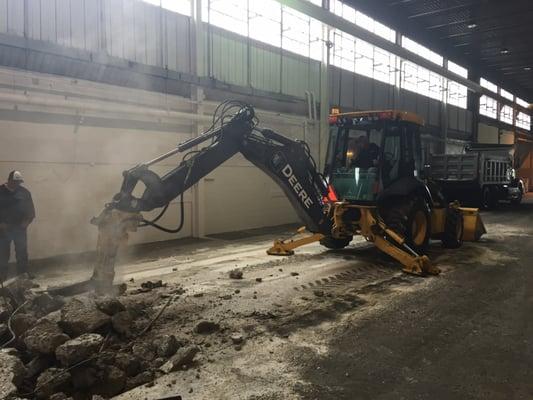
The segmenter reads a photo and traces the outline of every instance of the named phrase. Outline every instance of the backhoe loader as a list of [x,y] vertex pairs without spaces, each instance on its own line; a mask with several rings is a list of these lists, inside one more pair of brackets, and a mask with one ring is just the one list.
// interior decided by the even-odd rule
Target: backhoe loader
[[[221,103],[214,114],[212,127],[201,135],[180,144],[168,153],[124,172],[120,191],[92,223],[99,227],[97,258],[92,280],[97,292],[110,292],[114,274],[114,264],[118,247],[127,241],[128,233],[144,226],[150,226],[170,232],[179,231],[163,228],[157,223],[168,207],[170,201],[180,196],[189,188],[238,152],[273,179],[282,189],[305,226],[300,231],[304,236],[298,239],[277,240],[267,252],[272,255],[291,255],[297,247],[318,241],[328,249],[340,249],[348,245],[355,235],[360,235],[400,262],[405,272],[422,275],[440,273],[424,253],[430,239],[440,239],[444,247],[459,247],[463,240],[477,240],[486,231],[476,209],[460,208],[457,202],[446,204],[434,183],[424,180],[420,136],[423,120],[411,113],[396,111],[374,111],[331,115],[329,121],[331,129],[324,173],[320,173],[306,143],[288,138],[268,129],[260,128],[252,106],[235,101]],[[178,153],[186,153],[179,165],[163,176],[158,176],[150,167]],[[163,209],[154,220],[145,220],[141,213],[159,209]],[[135,197],[133,193],[139,183],[144,185],[143,196]],[[183,200],[181,212],[183,218]]]

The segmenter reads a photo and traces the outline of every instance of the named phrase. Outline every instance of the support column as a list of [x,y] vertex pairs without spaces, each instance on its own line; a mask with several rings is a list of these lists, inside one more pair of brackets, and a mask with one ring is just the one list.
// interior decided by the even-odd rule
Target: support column
[[[191,46],[192,72],[198,77],[205,76],[206,66],[205,39],[205,32],[202,21],[202,1],[208,0],[193,0],[191,3],[192,11],[193,31],[191,37],[195,38],[191,42]],[[202,179],[191,188],[192,199],[191,202],[192,213],[191,229],[193,237],[200,238],[206,236],[206,221],[205,216],[206,204],[205,181]],[[191,84],[191,99],[193,103],[193,111],[198,115],[202,115],[206,112],[204,103],[205,95],[203,88],[197,85]],[[193,136],[199,136],[206,128],[199,119],[193,124],[192,133]]]
[[[320,65],[320,119],[318,159],[319,168],[322,172],[325,164],[325,159],[327,152],[327,147],[329,140],[329,110],[330,106],[329,101],[329,69],[331,48],[330,33],[330,27],[323,25],[323,34],[324,44],[322,54],[322,59]],[[328,9],[329,5],[329,0],[323,0],[323,7]]]
[[[477,92],[473,92],[469,90],[468,93],[467,105],[467,109],[472,112],[472,142],[477,144],[479,137],[479,115],[480,99],[481,95]],[[473,81],[478,82],[480,78],[479,74],[475,71],[469,69],[469,74],[468,78]]]

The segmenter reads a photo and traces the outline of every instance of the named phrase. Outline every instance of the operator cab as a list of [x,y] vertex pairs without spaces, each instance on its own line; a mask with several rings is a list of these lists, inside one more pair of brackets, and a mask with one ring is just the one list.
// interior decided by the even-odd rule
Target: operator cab
[[379,196],[401,178],[408,177],[418,177],[422,168],[422,163],[420,139],[420,129],[424,124],[423,119],[412,113],[392,110],[382,111],[359,112],[332,114],[329,119],[330,133],[328,152],[326,157],[325,176],[329,184],[333,186],[338,199],[359,204],[372,204],[376,202]]

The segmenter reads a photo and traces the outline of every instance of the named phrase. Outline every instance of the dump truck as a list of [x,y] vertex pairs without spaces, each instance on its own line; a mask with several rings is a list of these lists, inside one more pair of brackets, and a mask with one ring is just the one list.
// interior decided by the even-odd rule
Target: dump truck
[[[422,119],[411,113],[393,110],[362,112],[332,115],[329,120],[330,128],[329,143],[324,171],[320,172],[306,142],[289,138],[269,129],[260,127],[253,106],[236,101],[221,103],[215,112],[212,127],[202,134],[179,145],[167,153],[124,172],[121,189],[92,222],[99,227],[96,263],[92,280],[98,292],[110,292],[114,274],[114,264],[118,247],[126,242],[129,232],[148,226],[170,232],[177,232],[182,225],[174,229],[160,226],[158,222],[173,199],[181,198],[181,214],[183,218],[183,193],[235,154],[240,153],[279,185],[304,224],[299,237],[275,241],[268,254],[280,256],[292,255],[297,247],[318,241],[328,249],[340,249],[347,246],[358,234],[401,263],[405,272],[422,275],[440,273],[425,254],[430,239],[439,239],[445,247],[459,247],[463,240],[477,240],[485,231],[476,209],[464,209],[456,202],[446,202],[422,179],[420,129],[423,125]],[[159,176],[150,167],[179,153],[185,154],[181,162],[165,175]],[[158,217],[147,221],[141,213],[161,209]],[[143,195],[135,196],[137,185],[144,185]]]
[[472,144],[466,146],[464,154],[450,154],[432,155],[429,160],[429,176],[438,183],[447,199],[452,199],[479,206],[486,209],[495,208],[500,201],[510,201],[513,205],[521,202],[524,191],[523,185],[515,175],[515,171],[513,167],[513,145]]

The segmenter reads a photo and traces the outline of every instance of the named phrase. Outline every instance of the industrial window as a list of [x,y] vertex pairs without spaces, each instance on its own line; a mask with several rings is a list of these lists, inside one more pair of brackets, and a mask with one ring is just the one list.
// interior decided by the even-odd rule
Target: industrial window
[[514,101],[514,95],[511,93],[507,91],[502,88],[500,90],[500,95],[505,98],[511,101]]
[[342,18],[347,20],[355,24],[355,20],[356,10],[353,8],[338,0],[331,0],[330,3],[330,11]]
[[447,69],[452,72],[464,78],[468,78],[468,70],[465,68],[457,64],[452,62],[453,61],[448,61]]
[[191,16],[191,0],[143,0],[144,2],[159,6],[165,9],[178,13],[188,16]]
[[401,81],[400,83],[402,88],[416,93],[425,96],[438,100],[443,100],[443,93],[445,89],[444,85],[445,81],[443,77],[413,63],[406,61],[402,61]]
[[374,51],[373,46],[366,42],[358,39],[356,39],[356,44],[355,48],[356,52],[355,68],[355,72],[366,77],[373,78],[374,61],[373,59],[374,55]]
[[340,68],[353,72],[355,72],[355,38],[350,35],[340,31],[335,31],[333,34],[333,55],[332,64]]
[[443,57],[414,41],[405,36],[402,36],[402,47],[438,65],[442,66],[444,61]]
[[498,89],[497,85],[493,84],[493,83],[483,78],[481,78],[480,81],[480,85],[485,88],[495,93],[497,93]]
[[518,112],[516,119],[516,126],[518,127],[529,131],[531,128],[531,116],[523,112]]
[[310,31],[310,18],[306,15],[286,7],[282,7],[282,14],[283,27],[282,34],[282,48],[287,50],[304,56],[309,57]]
[[307,1],[320,7],[322,6],[322,0],[307,0]]
[[221,28],[231,31],[244,36],[248,36],[248,10],[246,6],[243,7],[242,1],[238,0],[208,0],[208,8],[207,13],[203,13],[202,17],[203,20]]
[[449,80],[448,83],[447,99],[447,103],[461,108],[466,109],[467,107],[467,93],[468,91],[467,87],[460,84],[454,81]]
[[497,106],[498,104],[496,100],[487,96],[484,95],[480,97],[480,108],[479,110],[480,114],[488,117],[496,119],[498,116],[497,110]]
[[525,108],[528,108],[529,107],[529,103],[524,100],[520,98],[516,97],[516,103],[521,106]]
[[505,105],[501,107],[500,114],[500,121],[507,123],[511,125],[513,124],[513,111],[514,111],[512,107],[507,105]]
[[355,23],[359,26],[391,42],[395,42],[396,38],[396,32],[383,24],[364,14],[358,11],[357,10],[355,17]]
[[443,94],[445,91],[444,83],[445,79],[441,76],[433,72],[429,72],[429,87],[428,96],[433,99],[443,101]]
[[310,50],[310,55],[309,53],[310,58],[317,60],[322,60],[324,43],[323,40],[323,24],[319,21],[315,19],[311,18],[310,21],[310,39],[309,37],[310,43],[309,42]]
[[383,38],[392,42],[395,42],[396,36],[396,32],[392,29],[368,16],[358,11],[352,7],[338,0],[332,0],[330,3],[330,11],[348,21]]
[[396,56],[391,53],[376,47],[374,47],[374,79],[393,85],[396,83]]
[[274,0],[263,0],[261,1],[251,1],[249,11],[250,24],[251,28],[249,34],[250,38],[278,47],[281,47],[281,22],[282,16],[280,3]]

